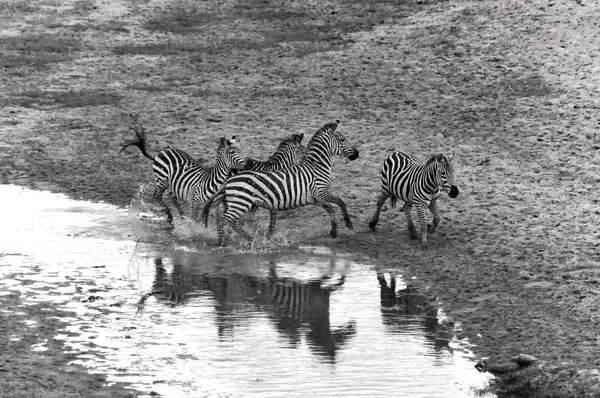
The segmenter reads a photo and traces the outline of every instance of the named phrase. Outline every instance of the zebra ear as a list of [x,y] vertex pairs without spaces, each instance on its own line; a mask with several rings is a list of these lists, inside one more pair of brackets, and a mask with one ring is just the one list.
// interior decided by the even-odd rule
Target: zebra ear
[[301,143],[304,137],[304,133],[299,133],[301,134],[294,134],[293,137],[294,142],[299,143]]
[[446,156],[447,161],[450,162],[454,159],[454,154],[455,156],[454,152]]
[[234,134],[231,139],[232,140],[228,140],[228,144],[231,146],[232,146],[236,145],[237,141],[236,143],[236,137]]
[[224,137],[221,137],[219,140],[219,147],[223,147],[227,145],[229,145],[229,141]]
[[339,126],[339,119],[335,119],[337,120],[333,123],[330,123],[325,126],[329,128],[330,128],[332,132],[335,132]]

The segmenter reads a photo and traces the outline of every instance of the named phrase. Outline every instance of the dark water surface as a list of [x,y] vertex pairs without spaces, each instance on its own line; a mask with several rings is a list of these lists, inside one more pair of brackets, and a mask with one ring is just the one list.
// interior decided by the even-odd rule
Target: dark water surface
[[[0,294],[20,291],[25,304],[47,302],[73,313],[67,328],[59,335],[68,350],[79,354],[75,363],[89,367],[90,371],[108,374],[111,381],[131,382],[134,388],[149,393],[153,391],[168,397],[362,397],[366,396],[419,397],[473,397],[484,386],[488,377],[477,372],[467,347],[457,342],[436,303],[414,289],[399,276],[369,264],[357,263],[343,253],[335,253],[324,247],[286,247],[280,250],[245,251],[181,244],[182,239],[159,243],[135,243],[143,223],[131,226],[127,211],[111,206],[70,200],[62,196],[1,185],[0,193],[8,202],[2,209],[5,222],[0,243]],[[46,342],[40,341],[33,348],[42,352]]]

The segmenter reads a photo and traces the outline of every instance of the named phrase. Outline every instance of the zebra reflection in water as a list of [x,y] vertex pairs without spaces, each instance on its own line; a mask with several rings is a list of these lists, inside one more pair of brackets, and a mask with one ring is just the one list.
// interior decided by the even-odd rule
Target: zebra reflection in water
[[438,352],[444,349],[449,349],[449,342],[452,337],[452,331],[438,322],[439,311],[435,303],[433,303],[431,298],[419,293],[417,289],[413,286],[406,286],[406,288],[397,290],[397,275],[393,272],[389,273],[389,283],[384,272],[378,271],[377,276],[380,286],[381,310],[382,322],[391,333],[402,333],[416,324],[416,318],[422,326],[425,332],[425,338],[431,342],[433,350]]
[[[194,295],[209,292],[214,300],[215,313],[219,339],[225,340],[232,336],[236,326],[240,326],[252,312],[259,311],[268,315],[278,333],[285,338],[292,347],[299,347],[304,334],[311,348],[317,354],[335,362],[337,354],[356,333],[355,321],[351,320],[337,327],[333,327],[330,322],[330,299],[331,293],[343,287],[346,277],[341,276],[335,280],[327,275],[320,278],[306,281],[277,276],[275,263],[271,261],[267,277],[259,277],[240,274],[216,275],[190,273],[182,263],[175,263],[170,274],[165,270],[161,258],[155,258],[156,271],[153,289],[157,298],[169,302],[173,305],[181,304]],[[247,306],[253,307],[251,312]]]

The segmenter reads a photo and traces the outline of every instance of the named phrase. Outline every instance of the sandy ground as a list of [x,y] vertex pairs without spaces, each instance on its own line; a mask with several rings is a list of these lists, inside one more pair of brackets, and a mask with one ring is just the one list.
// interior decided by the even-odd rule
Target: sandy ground
[[[311,133],[339,117],[344,134],[362,151],[357,162],[335,161],[333,190],[346,200],[355,225],[353,232],[340,225],[338,240],[329,237],[327,215],[319,208],[293,210],[279,225],[308,231],[302,243],[328,245],[366,257],[415,279],[419,288],[439,298],[449,316],[457,321],[457,334],[475,344],[475,353],[499,364],[522,352],[540,358],[533,367],[503,375],[497,387],[501,396],[600,397],[599,315],[600,285],[600,208],[597,190],[600,180],[600,142],[598,124],[600,61],[599,5],[591,1],[388,1],[268,2],[99,1],[38,1],[30,2],[0,1],[0,51],[3,55],[0,79],[0,183],[21,185],[127,206],[142,182],[152,181],[150,162],[133,150],[119,156],[120,144],[131,135],[127,125],[136,122],[148,128],[152,154],[169,145],[212,160],[218,137],[236,134],[245,154],[264,158],[274,149],[274,141],[293,132]],[[404,215],[396,209],[383,212],[375,234],[367,228],[379,189],[381,165],[393,147],[425,157],[436,152],[456,152],[455,166],[460,197],[440,199],[442,222],[426,249],[408,238]],[[5,397],[25,389],[56,391],[56,396],[84,396],[78,388],[92,380],[87,396],[129,394],[124,390],[107,391],[96,378],[77,370],[64,373],[29,351],[25,340],[18,346],[9,342],[0,352],[1,391]],[[6,60],[45,49],[15,45],[15,36],[72,44],[68,59],[41,67],[26,63],[15,65]],[[2,334],[20,332],[20,321],[4,315],[0,318]],[[51,371],[52,388],[30,377],[33,368]],[[0,296],[3,307],[16,305],[18,297]],[[176,14],[182,17],[166,29],[159,23]],[[57,348],[55,361],[69,361]],[[48,333],[59,325],[46,323]]]

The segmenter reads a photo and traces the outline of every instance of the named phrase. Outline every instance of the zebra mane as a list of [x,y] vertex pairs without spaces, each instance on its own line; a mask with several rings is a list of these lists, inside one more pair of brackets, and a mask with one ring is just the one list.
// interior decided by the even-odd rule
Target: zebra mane
[[300,144],[304,136],[304,133],[298,134],[294,133],[280,141],[277,148],[274,153],[273,153],[265,160],[260,160],[249,157],[246,158],[247,168],[251,168],[258,164],[274,164],[280,154],[279,153],[284,147],[286,145],[290,143],[296,143]]
[[302,140],[304,136],[303,132],[302,134],[292,134],[280,141],[280,142],[276,150],[276,152],[281,149],[287,144],[290,143],[300,143]]
[[440,163],[444,163],[448,165],[451,165],[445,155],[441,154],[435,154],[430,157],[425,164],[425,165],[429,165],[435,162]]
[[312,144],[320,140],[322,136],[335,132],[339,124],[339,120],[336,120],[336,122],[326,124],[320,128],[317,132],[315,132],[313,136],[309,142],[306,148],[310,148]]
[[[425,163],[425,167],[433,165],[435,163],[439,164],[446,169],[447,173],[451,175],[452,177],[454,174],[454,169],[450,161],[445,155],[441,154],[436,154],[431,156],[429,160]],[[450,158],[451,160],[453,155],[452,154]]]

